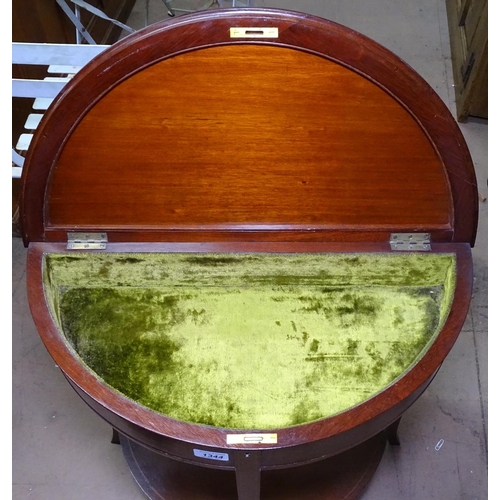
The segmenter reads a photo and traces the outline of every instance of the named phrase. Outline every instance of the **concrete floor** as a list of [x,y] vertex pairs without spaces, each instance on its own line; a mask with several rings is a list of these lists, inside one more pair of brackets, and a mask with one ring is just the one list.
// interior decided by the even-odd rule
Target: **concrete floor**
[[[42,345],[30,315],[26,294],[25,273],[26,250],[19,239],[13,238],[13,499],[18,500],[32,499],[39,500],[128,500],[144,498],[129,472],[119,447],[110,443],[111,432],[109,426],[91,411],[72,390]],[[487,290],[488,279],[487,236],[488,201],[480,202],[480,218],[477,242],[473,251],[475,268],[474,291],[469,315],[459,339],[430,387],[405,415],[400,426],[401,447],[388,447],[377,472],[364,495],[365,500],[415,499],[468,500],[487,498],[487,409],[487,325],[488,313]],[[348,26],[376,40],[394,52],[416,69],[433,87],[455,115],[452,73],[445,2],[441,0],[421,0],[410,2],[391,0],[318,0],[311,2],[296,0],[255,0],[254,5],[304,11],[327,18]],[[478,178],[480,195],[487,197],[487,122],[471,120],[460,126],[470,148]],[[140,28],[144,20],[144,0],[139,0],[129,20],[129,25]],[[165,8],[160,0],[150,0],[150,22],[167,17]],[[204,1],[174,0],[174,6],[203,5]],[[445,440],[439,451],[435,447],[440,440]]]

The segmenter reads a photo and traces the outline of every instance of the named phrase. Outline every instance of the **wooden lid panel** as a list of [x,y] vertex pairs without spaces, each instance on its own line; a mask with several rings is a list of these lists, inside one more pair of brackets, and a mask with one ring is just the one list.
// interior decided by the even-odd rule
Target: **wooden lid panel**
[[294,225],[389,228],[450,228],[452,209],[450,193],[440,159],[415,119],[383,90],[355,72],[323,58],[292,49],[253,45],[234,45],[194,51],[162,61],[135,74],[113,89],[86,114],[65,144],[48,188],[47,222],[51,226],[167,228],[208,224],[223,228],[227,225],[287,226]]
[[[34,137],[25,163],[20,204],[24,242],[64,239],[67,230],[106,230],[111,241],[193,241],[301,238],[342,241],[347,234],[359,240],[376,241],[393,231],[431,231],[433,239],[474,242],[477,220],[477,187],[471,158],[456,122],[432,88],[401,60],[378,44],[343,26],[308,15],[277,10],[241,9],[198,13],[156,24],[124,39],[91,61],[63,90],[44,117]],[[230,39],[230,27],[277,27],[278,39]]]

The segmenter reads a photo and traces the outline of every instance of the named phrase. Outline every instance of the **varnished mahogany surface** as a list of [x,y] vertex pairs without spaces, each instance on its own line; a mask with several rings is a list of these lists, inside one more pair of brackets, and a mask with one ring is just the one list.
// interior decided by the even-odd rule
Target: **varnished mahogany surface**
[[[197,14],[154,25],[117,43],[78,74],[62,92],[38,128],[25,166],[22,199],[24,241],[56,240],[73,228],[106,230],[111,241],[278,240],[342,240],[344,233],[356,240],[377,241],[377,234],[398,231],[430,231],[438,241],[474,241],[477,221],[477,192],[474,170],[466,144],[452,116],[431,88],[394,54],[352,30],[309,15],[273,10],[241,9]],[[230,26],[278,27],[279,39],[229,39]]]
[[126,226],[142,229],[147,227],[232,226],[253,226],[358,227],[450,228],[452,220],[451,197],[440,159],[417,122],[396,100],[364,77],[323,58],[287,48],[252,45],[232,45],[195,51],[164,60],[135,74],[110,91],[86,114],[64,146],[48,188],[47,222],[51,227],[71,226],[112,228]]
[[[279,445],[257,445],[259,449],[267,450],[271,453],[268,464],[306,461],[315,457],[328,454],[327,450],[339,451],[359,443],[385,428],[398,418],[426,387],[453,345],[465,320],[470,299],[472,279],[471,251],[468,244],[433,244],[433,252],[455,252],[457,257],[457,281],[455,295],[448,319],[438,337],[421,361],[396,383],[364,403],[333,417],[303,425],[279,430]],[[140,440],[149,446],[160,450],[172,446],[172,440],[180,440],[186,443],[196,443],[223,449],[237,449],[245,445],[226,445],[226,430],[177,421],[144,408],[115,392],[101,382],[84,367],[64,341],[49,312],[44,296],[42,274],[42,259],[45,252],[65,252],[65,244],[34,243],[30,245],[27,270],[30,307],[38,330],[50,354],[85,400],[115,427],[125,434]],[[389,252],[389,244],[281,243],[203,243],[199,244],[109,244],[106,252],[302,252]],[[280,456],[280,449],[298,447],[295,453]]]
[[[268,471],[263,471],[260,492],[260,500],[353,500],[359,497],[373,475],[382,457],[386,444],[386,436],[382,433],[355,448],[329,459],[297,468]],[[121,436],[121,442],[123,453],[131,471],[138,484],[151,500],[233,500],[238,499],[234,474],[224,470],[210,470],[172,460],[150,451]]]
[[[43,291],[43,252],[65,252],[66,232],[100,230],[108,233],[110,252],[388,252],[390,232],[430,231],[434,252],[457,252],[457,286],[450,314],[436,341],[418,364],[393,385],[359,406],[323,420],[280,430],[278,445],[251,445],[263,471],[308,463],[343,452],[371,438],[393,423],[425,390],[453,345],[464,323],[471,296],[472,266],[470,247],[474,242],[477,222],[477,189],[473,165],[463,137],[449,111],[428,84],[396,56],[369,39],[335,23],[304,14],[276,10],[240,9],[197,13],[154,25],[117,43],[77,74],[53,103],[36,132],[23,171],[21,202],[23,237],[29,247],[27,273],[30,306],[38,330],[47,349],[82,399],[122,434],[163,455],[209,467],[222,467],[193,457],[193,445],[227,452],[230,458],[225,468],[234,469],[245,445],[226,445],[227,430],[177,421],[144,408],[107,387],[81,364],[64,340],[50,314]],[[278,27],[278,39],[229,39],[230,27]]]

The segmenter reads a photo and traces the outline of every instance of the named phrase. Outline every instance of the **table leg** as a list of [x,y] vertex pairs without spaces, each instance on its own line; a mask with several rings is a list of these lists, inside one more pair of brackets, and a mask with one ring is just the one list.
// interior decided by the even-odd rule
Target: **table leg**
[[120,444],[120,437],[118,431],[114,428],[112,428],[112,436],[111,443],[114,444]]
[[400,445],[400,441],[398,433],[398,429],[401,419],[401,417],[398,419],[389,426],[386,430],[387,437],[389,444],[393,445]]
[[239,500],[260,500],[261,468],[260,451],[247,451],[243,450],[235,453],[235,465],[238,499]]

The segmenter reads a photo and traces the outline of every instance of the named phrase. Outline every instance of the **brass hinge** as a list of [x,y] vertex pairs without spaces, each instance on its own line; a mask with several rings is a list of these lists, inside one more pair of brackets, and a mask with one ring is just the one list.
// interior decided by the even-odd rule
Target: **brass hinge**
[[392,233],[390,239],[391,249],[397,251],[431,251],[430,240],[430,233]]
[[77,250],[81,249],[90,250],[98,250],[105,249],[108,241],[106,233],[68,233],[67,249]]

